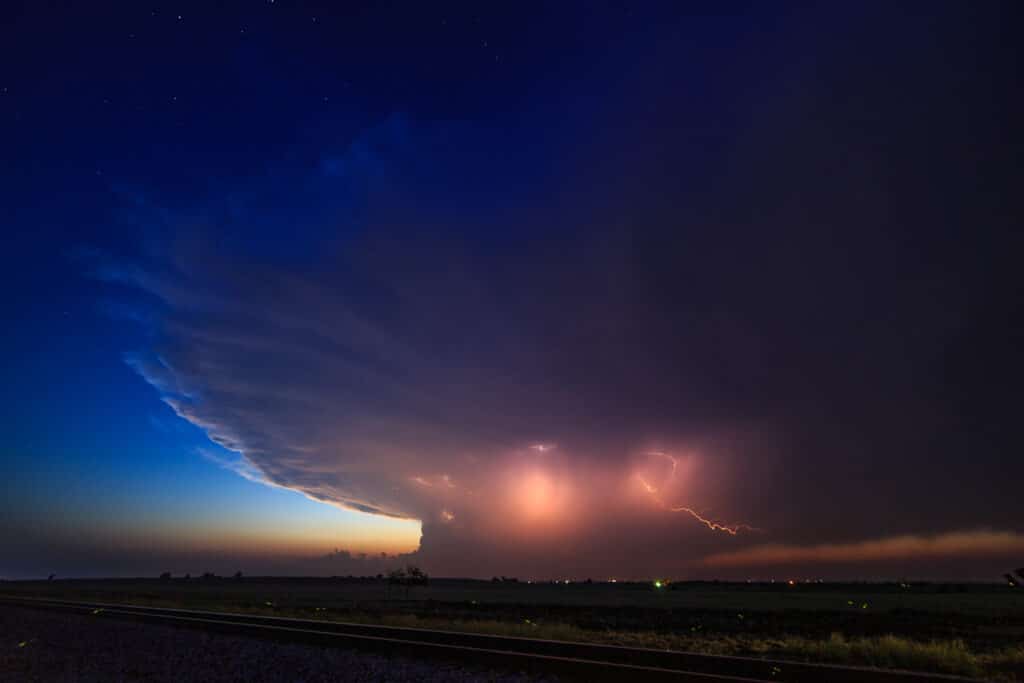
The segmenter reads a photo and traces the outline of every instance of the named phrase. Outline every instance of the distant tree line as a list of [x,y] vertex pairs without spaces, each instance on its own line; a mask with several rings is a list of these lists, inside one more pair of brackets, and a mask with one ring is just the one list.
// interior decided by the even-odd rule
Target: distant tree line
[[[221,579],[222,577],[212,572],[204,572],[199,579],[208,581]],[[173,577],[172,573],[168,571],[164,571],[159,576],[160,581],[170,581]],[[236,580],[241,580],[244,576],[242,571],[236,571],[231,577]],[[189,580],[192,578],[190,573],[186,573],[181,578],[185,580]]]
[[[404,588],[405,597],[408,599],[411,588],[418,586],[426,586],[429,582],[429,577],[423,570],[416,566],[411,564],[403,568],[395,569],[388,573],[387,580],[388,587],[395,586]],[[390,589],[387,596],[390,597]]]

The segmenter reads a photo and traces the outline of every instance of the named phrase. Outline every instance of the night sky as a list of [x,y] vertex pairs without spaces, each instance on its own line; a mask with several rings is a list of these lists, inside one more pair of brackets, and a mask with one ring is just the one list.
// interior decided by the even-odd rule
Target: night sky
[[997,578],[1024,561],[1024,441],[1021,430],[1024,105],[1018,2],[698,3],[309,3],[253,0],[245,2],[3,3],[0,14],[0,216],[5,330],[0,337],[0,577],[151,575],[173,573],[375,574],[407,560],[446,576],[756,578]]

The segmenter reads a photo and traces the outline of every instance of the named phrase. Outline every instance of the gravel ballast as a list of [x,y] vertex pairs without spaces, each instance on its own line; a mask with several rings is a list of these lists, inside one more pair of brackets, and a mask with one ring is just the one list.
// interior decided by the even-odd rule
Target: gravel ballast
[[397,656],[384,656],[334,648],[276,642],[255,638],[207,632],[186,628],[24,608],[0,608],[0,681],[66,681],[111,682],[115,681],[220,682],[422,681],[441,682],[490,681],[507,683],[543,680],[520,674],[484,671],[436,661],[423,661]]

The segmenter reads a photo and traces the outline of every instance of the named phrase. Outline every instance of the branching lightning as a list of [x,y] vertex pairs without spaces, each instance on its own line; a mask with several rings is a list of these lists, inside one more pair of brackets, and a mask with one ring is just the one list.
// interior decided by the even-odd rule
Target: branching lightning
[[667,508],[672,512],[686,512],[713,531],[721,531],[735,536],[742,531],[757,531],[758,529],[749,525],[741,524],[728,525],[705,518],[691,508],[683,506]]
[[[727,524],[714,520],[705,517],[689,506],[672,506],[666,503],[660,494],[659,489],[648,482],[641,474],[636,474],[637,478],[645,490],[659,507],[673,513],[686,513],[711,530],[725,533],[734,536],[744,531],[758,531],[755,527],[745,524]],[[677,460],[669,454],[661,452],[652,452],[651,455],[667,458],[671,464],[671,469],[663,487],[671,483],[675,476],[677,468]]]

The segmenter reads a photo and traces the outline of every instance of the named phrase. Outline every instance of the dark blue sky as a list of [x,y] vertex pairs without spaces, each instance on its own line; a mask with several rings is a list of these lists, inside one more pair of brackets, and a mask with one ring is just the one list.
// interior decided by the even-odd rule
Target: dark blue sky
[[[348,573],[330,550],[410,552],[439,574],[771,575],[793,568],[831,575],[991,575],[1024,546],[1016,492],[1023,475],[1015,400],[1021,381],[1021,103],[1014,3],[634,3],[531,5],[275,3],[6,3],[0,13],[0,223],[4,231],[3,441],[3,576],[221,570]],[[720,533],[700,520],[758,527],[756,532]],[[756,554],[767,543],[784,546],[783,559]]]

